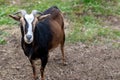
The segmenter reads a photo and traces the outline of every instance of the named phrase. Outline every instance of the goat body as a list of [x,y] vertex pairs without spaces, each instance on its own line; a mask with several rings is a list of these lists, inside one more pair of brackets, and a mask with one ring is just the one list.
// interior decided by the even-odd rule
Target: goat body
[[[60,44],[62,54],[63,58],[63,63],[64,61],[64,44],[65,38],[64,27],[64,23],[62,14],[59,9],[55,6],[54,6],[50,8],[44,12],[43,13],[42,15],[50,14],[51,15],[47,17],[41,21],[38,21],[35,26],[35,28],[33,32],[33,42],[32,42],[29,44],[25,42],[24,37],[25,35],[23,24],[21,24],[21,32],[22,36],[21,41],[22,48],[25,54],[29,59],[31,63],[33,71],[34,78],[35,80],[37,79],[36,70],[34,62],[34,60],[39,59],[41,59],[41,70],[40,68],[41,74],[41,79],[44,80],[44,69],[47,63],[48,59],[49,52],[50,50],[55,48]],[[13,18],[13,19],[17,20],[20,18],[14,18],[17,16],[11,16],[11,15],[9,16]]]

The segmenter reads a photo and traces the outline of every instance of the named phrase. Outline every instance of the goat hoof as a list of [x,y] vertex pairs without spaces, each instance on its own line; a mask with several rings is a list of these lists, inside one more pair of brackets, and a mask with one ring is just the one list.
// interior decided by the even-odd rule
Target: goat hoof
[[67,66],[68,64],[69,63],[65,62],[64,61],[63,66]]
[[37,76],[35,80],[39,80],[39,76],[38,78]]

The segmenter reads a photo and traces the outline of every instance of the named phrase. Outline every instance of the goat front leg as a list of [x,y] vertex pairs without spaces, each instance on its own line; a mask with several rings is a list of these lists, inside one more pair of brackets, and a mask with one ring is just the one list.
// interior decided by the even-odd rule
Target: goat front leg
[[38,78],[36,74],[36,69],[34,60],[29,59],[31,60],[30,61],[32,68],[33,72],[33,76],[34,80],[38,80]]
[[44,77],[44,70],[48,61],[48,55],[47,55],[41,58],[41,66],[40,70],[41,74],[41,80],[45,80]]

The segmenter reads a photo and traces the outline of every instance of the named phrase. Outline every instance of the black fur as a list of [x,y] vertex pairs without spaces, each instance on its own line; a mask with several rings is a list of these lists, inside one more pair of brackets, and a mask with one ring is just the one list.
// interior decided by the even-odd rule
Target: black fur
[[[48,49],[50,48],[50,44],[49,43],[51,42],[52,38],[52,32],[50,28],[49,18],[46,19],[38,23],[35,27],[34,35],[34,39],[32,43],[30,44],[26,44],[24,41],[24,29],[22,25],[21,26],[21,32],[22,36],[21,41],[22,48],[26,56],[29,57],[34,60],[34,59],[41,58],[46,55],[48,55]],[[51,13],[52,15],[52,9],[59,9],[55,6],[54,6],[50,8],[44,12],[42,13],[46,14],[50,14]],[[27,22],[26,25],[27,27]],[[26,28],[25,29],[26,31]]]
[[60,11],[57,6],[53,6],[51,7],[42,13],[45,14],[52,14],[53,11],[51,10],[56,9]]
[[[29,57],[31,54],[31,59],[35,59],[43,57],[44,55],[48,55],[49,43],[50,41],[51,43],[52,37],[52,32],[50,28],[49,21],[48,19],[47,19],[43,21],[38,23],[35,28],[34,35],[34,39],[32,43],[30,44],[26,44],[24,41],[24,36],[22,36],[22,41],[21,39],[22,43],[21,41],[22,45],[22,47],[24,51],[25,55]],[[21,30],[24,30],[22,28],[21,26]]]

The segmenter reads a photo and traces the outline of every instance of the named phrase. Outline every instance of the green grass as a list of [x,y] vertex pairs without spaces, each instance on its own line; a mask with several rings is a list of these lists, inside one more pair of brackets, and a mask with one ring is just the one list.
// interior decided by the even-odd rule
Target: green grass
[[[12,14],[17,11],[21,9],[26,9],[30,14],[31,10],[36,9],[40,11],[43,11],[51,6],[55,5],[59,7],[63,13],[66,13],[72,23],[72,31],[69,32],[66,38],[66,42],[71,43],[80,42],[89,44],[93,44],[101,42],[102,43],[113,43],[113,45],[118,47],[120,44],[117,44],[113,42],[120,40],[120,30],[116,30],[108,27],[106,28],[104,24],[104,19],[103,21],[102,17],[111,15],[112,16],[118,16],[119,18],[120,12],[120,0],[25,0],[27,1],[21,0],[21,5],[17,4],[19,5],[14,4],[10,4],[10,1],[8,0],[0,0],[0,25],[12,25],[16,24],[16,21],[13,20],[8,17],[9,14]],[[3,38],[5,36],[0,37],[0,44],[4,42]],[[98,20],[97,16],[102,16]]]
[[[114,45],[112,46],[120,47],[120,43],[117,42],[120,40],[120,30],[113,29],[109,27],[103,27],[105,26],[104,24],[104,20],[102,18],[104,16],[117,16],[119,17],[120,10],[118,10],[120,6],[120,1],[114,0],[110,1],[102,0],[82,0],[78,3],[77,1],[77,3],[72,6],[74,6],[73,9],[73,13],[76,13],[72,15],[71,21],[74,22],[73,27],[74,27],[73,29],[68,36],[67,41],[70,42],[74,43],[76,42],[80,42],[90,44],[101,43],[106,44],[111,43]],[[97,18],[97,15],[101,16],[101,18]],[[78,17],[73,17],[76,16]],[[114,41],[116,42],[113,42]]]
[[0,31],[0,44],[6,44],[7,43],[5,39],[3,38],[9,34],[1,30]]
[[87,16],[82,16],[78,18],[74,21],[73,20],[74,24],[73,27],[74,27],[73,29],[68,36],[67,41],[70,42],[74,43],[75,42],[79,42],[88,43],[90,44],[96,42],[100,42],[102,41],[101,40],[101,38],[105,38],[105,40],[103,41],[102,42],[106,42],[106,41],[111,40],[111,41],[115,40],[117,40],[115,41],[120,40],[120,30],[113,29],[108,27],[103,27],[106,26],[100,23],[104,23],[100,21],[102,20],[100,20],[95,17],[90,15],[89,16],[85,15]]

